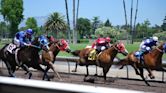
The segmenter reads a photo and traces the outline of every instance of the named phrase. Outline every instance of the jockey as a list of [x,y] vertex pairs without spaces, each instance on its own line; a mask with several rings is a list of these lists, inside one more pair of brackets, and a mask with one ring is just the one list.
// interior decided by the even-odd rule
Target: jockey
[[27,29],[27,30],[18,32],[15,34],[14,41],[14,45],[15,43],[17,47],[30,46],[32,41],[32,36],[34,33],[32,29]]
[[144,53],[147,53],[151,51],[153,46],[157,46],[158,42],[158,37],[154,36],[152,37],[142,41],[140,45],[139,52],[136,52],[135,55],[136,56],[140,58],[141,58]]
[[110,43],[111,39],[109,37],[103,38],[104,37],[100,37],[96,40],[95,41],[92,45],[92,49],[93,48],[96,46],[97,53],[99,53],[104,50],[111,46]]

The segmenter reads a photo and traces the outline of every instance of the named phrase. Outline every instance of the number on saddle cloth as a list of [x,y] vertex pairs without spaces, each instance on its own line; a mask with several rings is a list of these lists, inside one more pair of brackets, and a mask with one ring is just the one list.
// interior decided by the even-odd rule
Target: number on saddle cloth
[[94,50],[91,50],[88,56],[88,60],[96,60],[96,49],[92,49]]
[[12,43],[10,43],[6,48],[6,50],[12,54],[14,49],[16,49],[16,45]]

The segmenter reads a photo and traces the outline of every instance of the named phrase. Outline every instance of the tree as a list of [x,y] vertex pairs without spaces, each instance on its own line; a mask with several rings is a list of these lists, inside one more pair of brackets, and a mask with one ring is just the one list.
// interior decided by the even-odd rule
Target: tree
[[163,31],[166,31],[166,15],[165,18],[163,21],[162,27],[161,25]]
[[23,18],[23,1],[21,0],[1,0],[1,9],[0,11],[3,16],[4,20],[7,20],[5,21],[9,22],[10,26],[11,36],[15,36],[14,35],[18,30],[18,26],[22,20]]
[[96,29],[95,34],[96,35],[103,35],[105,37],[109,36],[113,41],[113,42],[116,41],[117,37],[119,34],[119,32],[115,29],[112,27],[104,27]]
[[33,30],[37,35],[38,31],[38,28],[36,19],[33,17],[29,17],[26,21],[26,28],[28,29],[29,28],[33,29]]
[[108,18],[104,24],[104,26],[108,27],[112,27],[111,23],[110,22]]
[[100,23],[99,17],[95,16],[94,18],[93,16],[92,23],[92,34],[94,34],[96,29],[99,27]]
[[91,24],[89,19],[85,18],[79,18],[77,21],[77,30],[81,38],[83,38],[83,36],[88,36],[92,33],[90,33],[91,28]]
[[47,32],[47,35],[49,31],[52,32],[52,31],[56,33],[55,37],[57,37],[58,33],[58,31],[65,31],[67,28],[66,21],[65,23],[64,16],[60,15],[58,12],[55,12],[49,16],[44,26],[45,26],[45,28]]
[[7,37],[5,36],[9,33],[8,30],[9,32],[8,26],[5,22],[0,22],[0,34],[2,37],[3,38]]

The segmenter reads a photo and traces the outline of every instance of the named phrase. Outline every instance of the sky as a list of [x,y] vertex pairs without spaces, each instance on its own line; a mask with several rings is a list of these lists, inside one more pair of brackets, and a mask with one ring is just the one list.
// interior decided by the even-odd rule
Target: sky
[[[125,24],[124,10],[123,5],[123,0],[80,0],[79,15],[77,16],[81,17],[90,19],[90,20],[94,18],[92,17],[98,16],[100,20],[104,22],[108,19],[109,19],[112,24],[115,25],[121,25]],[[23,11],[24,18],[33,17],[47,16],[54,12],[58,12],[62,14],[62,15],[66,15],[65,4],[65,0],[23,0],[24,2],[24,13]],[[164,17],[166,16],[166,0],[139,0],[138,13],[137,18],[137,22],[141,23],[148,19],[153,27],[154,24],[161,25],[163,22]],[[131,1],[132,0],[125,0],[126,4],[126,8],[128,20],[128,24],[130,21]],[[72,21],[72,1],[74,0],[68,0],[69,13],[70,21]],[[133,0],[134,3],[133,8],[133,21],[134,19],[135,12],[136,6],[136,1],[138,0]]]

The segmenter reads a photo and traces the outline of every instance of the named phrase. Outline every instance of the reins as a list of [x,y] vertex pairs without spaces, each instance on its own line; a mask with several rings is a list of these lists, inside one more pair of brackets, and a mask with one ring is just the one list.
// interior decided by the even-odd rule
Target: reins
[[158,51],[163,53],[163,51],[157,47],[156,48]]

